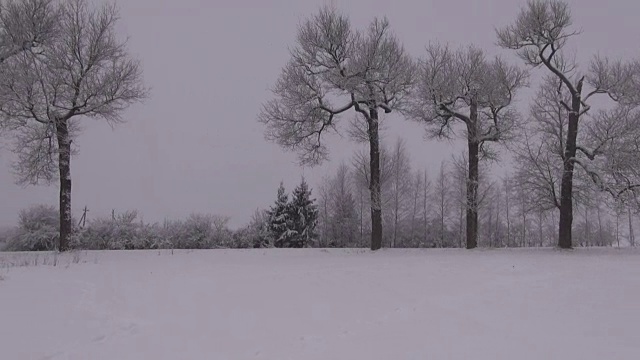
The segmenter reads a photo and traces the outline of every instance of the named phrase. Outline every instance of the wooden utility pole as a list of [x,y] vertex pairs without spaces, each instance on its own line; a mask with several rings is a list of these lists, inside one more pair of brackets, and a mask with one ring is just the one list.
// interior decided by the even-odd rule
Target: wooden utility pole
[[83,210],[83,214],[79,222],[78,226],[80,226],[83,228],[84,228],[86,224],[87,212],[89,211],[86,205]]

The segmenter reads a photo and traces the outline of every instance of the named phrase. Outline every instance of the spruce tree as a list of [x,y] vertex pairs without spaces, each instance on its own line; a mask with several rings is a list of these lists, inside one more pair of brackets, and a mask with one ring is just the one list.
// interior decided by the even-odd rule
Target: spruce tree
[[292,242],[292,247],[302,248],[303,247],[309,247],[316,237],[315,230],[318,217],[318,210],[315,204],[315,199],[311,199],[311,191],[303,176],[300,184],[294,190],[292,197],[292,202],[290,208],[290,214],[295,232],[295,236]]
[[275,203],[268,212],[269,220],[269,233],[270,233],[275,247],[291,247],[292,240],[295,236],[296,232],[292,230],[293,222],[291,216],[291,205],[289,202],[283,183],[281,181],[277,194],[277,198]]

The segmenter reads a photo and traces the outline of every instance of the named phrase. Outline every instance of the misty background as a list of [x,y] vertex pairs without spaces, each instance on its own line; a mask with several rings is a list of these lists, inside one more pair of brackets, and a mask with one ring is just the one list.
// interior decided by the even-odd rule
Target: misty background
[[[126,123],[113,129],[103,122],[84,119],[84,131],[75,142],[79,150],[72,163],[73,190],[72,199],[74,217],[79,217],[84,206],[89,208],[88,219],[110,214],[112,209],[119,211],[137,209],[145,222],[161,221],[166,218],[184,218],[192,212],[229,215],[231,228],[246,223],[256,208],[266,208],[272,204],[281,180],[289,191],[305,176],[317,196],[316,186],[325,174],[332,174],[343,160],[350,164],[354,151],[363,146],[334,134],[324,139],[331,144],[331,161],[315,168],[298,167],[296,155],[264,140],[262,125],[257,122],[257,116],[263,103],[271,97],[270,89],[289,57],[288,48],[294,44],[298,24],[325,3],[332,3],[350,17],[355,28],[366,27],[373,17],[387,16],[394,32],[412,56],[422,56],[429,41],[448,42],[455,47],[475,44],[491,55],[498,54],[521,65],[512,53],[497,48],[494,28],[509,24],[524,2],[511,0],[469,1],[438,0],[421,2],[409,1],[369,1],[223,0],[209,1],[117,0],[122,16],[117,29],[129,38],[130,53],[142,61],[145,83],[151,87],[151,97],[143,104],[133,106],[122,115]],[[573,39],[568,49],[575,50],[577,59],[583,64],[596,53],[625,58],[640,55],[640,31],[636,24],[640,3],[633,0],[614,0],[606,2],[591,0],[569,1],[574,21],[583,34]],[[425,140],[422,126],[393,113],[383,119],[383,143],[390,145],[399,137],[405,138],[413,167],[419,169],[427,168],[432,178],[439,169],[440,162],[463,150],[462,142]],[[19,210],[38,203],[58,205],[58,186],[18,187],[9,167],[13,154],[3,147],[0,151],[0,227],[15,224]],[[530,97],[537,87],[533,86],[521,92],[517,100],[519,110],[526,112]],[[344,130],[354,114],[348,113],[340,119]],[[494,171],[503,172],[508,164],[503,164]]]

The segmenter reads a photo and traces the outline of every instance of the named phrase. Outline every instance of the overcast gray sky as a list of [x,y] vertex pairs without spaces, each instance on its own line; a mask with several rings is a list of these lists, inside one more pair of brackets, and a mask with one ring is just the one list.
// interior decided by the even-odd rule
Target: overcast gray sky
[[[121,15],[120,30],[130,37],[130,51],[142,60],[147,84],[152,88],[151,98],[144,104],[133,107],[123,115],[128,123],[113,130],[106,124],[91,120],[85,122],[85,130],[77,141],[81,152],[72,161],[73,192],[72,197],[74,215],[79,217],[85,204],[90,209],[89,218],[137,208],[146,221],[162,221],[165,217],[182,218],[192,212],[230,215],[234,227],[245,223],[257,207],[269,207],[273,201],[280,181],[290,190],[299,182],[303,169],[296,165],[296,155],[263,140],[263,126],[256,121],[261,104],[270,97],[269,87],[273,85],[288,57],[287,47],[293,45],[298,23],[328,0],[120,0]],[[494,27],[511,23],[524,1],[512,0],[449,0],[339,1],[334,3],[350,15],[355,26],[364,27],[375,16],[388,16],[394,31],[413,55],[422,55],[425,45],[431,41],[446,41],[456,46],[474,43],[492,53],[509,54],[495,47]],[[585,60],[595,52],[615,56],[638,56],[640,48],[639,0],[572,0],[574,23],[584,33],[571,44],[578,50],[578,59]],[[15,185],[9,166],[11,154],[0,149],[0,226],[15,223],[19,209],[38,203],[57,204],[57,185],[21,188]],[[424,140],[421,126],[392,115],[386,119],[388,129],[384,135],[390,143],[398,136],[405,137],[415,167],[427,167],[434,175],[442,159],[450,156],[455,147],[446,143]],[[349,161],[357,146],[344,139],[331,137],[332,160],[320,167],[303,171],[313,187],[343,160]]]

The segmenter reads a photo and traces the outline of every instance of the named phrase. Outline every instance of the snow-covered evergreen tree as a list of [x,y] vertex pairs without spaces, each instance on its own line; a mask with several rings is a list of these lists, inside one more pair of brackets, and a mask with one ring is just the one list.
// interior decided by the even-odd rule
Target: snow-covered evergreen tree
[[277,194],[277,198],[275,203],[268,212],[269,220],[269,233],[270,233],[275,247],[291,247],[291,243],[297,233],[293,228],[293,220],[291,216],[291,205],[289,202],[288,195],[285,191],[283,183],[281,181]]
[[311,191],[303,176],[300,184],[293,191],[290,209],[290,213],[293,223],[293,229],[296,233],[291,245],[296,248],[309,247],[316,238],[315,228],[317,224],[318,214],[317,204],[315,206],[315,199],[311,199]]

